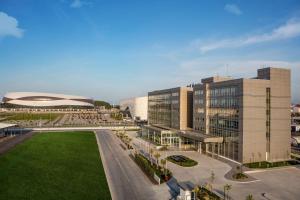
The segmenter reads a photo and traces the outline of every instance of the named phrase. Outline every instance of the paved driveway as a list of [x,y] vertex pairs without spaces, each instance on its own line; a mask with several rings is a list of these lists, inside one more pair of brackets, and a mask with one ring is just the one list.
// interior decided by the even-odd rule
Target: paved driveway
[[99,142],[99,148],[101,152],[102,161],[104,166],[106,175],[110,189],[113,199],[118,200],[150,200],[163,199],[161,200],[169,199],[170,195],[168,188],[165,184],[159,185],[153,185],[150,181],[136,164],[131,159],[128,154],[128,151],[126,151],[120,147],[120,140],[110,131],[106,130],[96,131],[96,136]]

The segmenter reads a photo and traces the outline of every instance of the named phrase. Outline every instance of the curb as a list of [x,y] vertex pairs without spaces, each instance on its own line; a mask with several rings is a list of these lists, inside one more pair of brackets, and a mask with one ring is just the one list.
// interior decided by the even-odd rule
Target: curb
[[94,132],[98,146],[98,149],[100,154],[100,158],[102,162],[103,167],[105,172],[106,177],[110,192],[111,196],[112,199],[115,200],[116,198],[114,188],[111,182],[111,177],[110,177],[108,168],[106,164],[106,161],[103,154],[101,150],[102,149],[98,138],[97,133],[95,130]]

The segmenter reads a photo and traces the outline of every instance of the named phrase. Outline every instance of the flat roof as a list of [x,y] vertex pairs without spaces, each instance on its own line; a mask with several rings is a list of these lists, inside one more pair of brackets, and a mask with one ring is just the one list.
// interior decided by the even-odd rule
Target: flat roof
[[210,143],[222,143],[223,141],[223,137],[215,136],[207,134],[200,133],[191,131],[182,131],[178,132],[178,134],[179,136],[188,138],[201,141],[201,142]]
[[12,124],[4,123],[0,123],[0,129],[8,128],[17,126],[17,124]]
[[171,131],[171,129],[166,128],[154,125],[145,125],[145,127],[153,130],[160,131]]

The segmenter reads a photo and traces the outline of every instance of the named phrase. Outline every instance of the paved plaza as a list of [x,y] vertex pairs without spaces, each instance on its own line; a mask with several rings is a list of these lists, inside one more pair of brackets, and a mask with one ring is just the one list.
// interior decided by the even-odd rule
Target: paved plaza
[[[219,194],[223,194],[223,187],[226,183],[232,185],[232,188],[229,192],[230,198],[239,200],[245,199],[247,195],[252,194],[255,200],[264,200],[268,199],[275,200],[295,200],[300,198],[300,187],[298,183],[300,182],[300,166],[292,167],[276,168],[265,170],[252,171],[248,174],[256,180],[243,183],[226,179],[224,176],[228,172],[233,168],[229,165],[219,160],[193,151],[168,151],[160,151],[161,159],[171,155],[183,155],[197,161],[199,165],[192,167],[183,167],[167,161],[167,166],[172,172],[177,181],[190,181],[196,184],[203,184],[211,181],[211,173],[214,172],[215,176],[213,187]],[[133,138],[133,142],[136,146],[141,148],[146,151],[150,148],[156,148],[153,144],[146,142],[140,138],[135,137],[136,135],[133,131],[128,134]]]

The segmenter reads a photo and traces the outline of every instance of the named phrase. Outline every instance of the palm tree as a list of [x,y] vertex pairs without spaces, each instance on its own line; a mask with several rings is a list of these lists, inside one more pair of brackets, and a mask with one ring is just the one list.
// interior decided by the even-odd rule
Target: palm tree
[[159,165],[159,162],[158,161],[161,155],[157,152],[154,154],[155,159],[156,157],[157,169]]
[[211,178],[210,176],[211,180],[212,185],[215,179],[215,175],[214,171],[211,171]]
[[198,199],[198,195],[200,191],[200,187],[198,186],[195,187],[193,192],[195,193],[195,199]]
[[246,196],[246,200],[254,200],[253,196],[254,195],[250,194]]
[[164,174],[167,175],[165,174],[166,170],[165,167],[166,163],[166,159],[161,159],[161,162],[160,160],[162,167],[163,165]]
[[132,145],[130,144],[132,140],[132,138],[128,137],[127,142],[128,140],[128,148]]
[[[224,200],[228,199],[228,195],[229,191],[232,187],[231,185],[227,184],[224,186]],[[227,190],[227,194],[226,196],[226,192]],[[226,197],[227,197],[227,198],[226,199]]]
[[210,178],[210,190],[212,191],[214,181],[216,177],[215,173],[213,172],[215,171],[211,171]]
[[152,161],[152,156],[154,151],[151,147],[149,154],[150,152],[150,156],[151,166],[153,164]]

